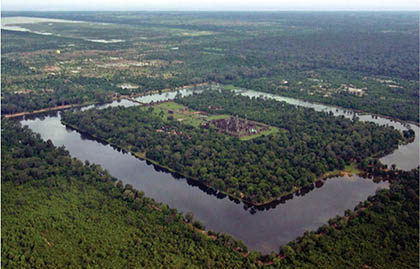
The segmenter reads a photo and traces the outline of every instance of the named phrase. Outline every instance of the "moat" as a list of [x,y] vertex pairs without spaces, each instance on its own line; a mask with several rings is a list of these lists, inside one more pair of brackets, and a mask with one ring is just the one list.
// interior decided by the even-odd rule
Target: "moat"
[[[293,199],[281,201],[276,207],[265,210],[250,208],[242,203],[235,201],[210,189],[197,185],[190,181],[160,170],[144,161],[137,159],[130,154],[119,151],[108,145],[98,142],[64,126],[60,121],[60,112],[56,112],[46,116],[35,116],[22,120],[22,125],[27,125],[34,131],[41,134],[42,139],[51,139],[56,146],[64,145],[73,157],[100,164],[114,176],[135,187],[144,191],[146,195],[183,212],[191,211],[197,219],[205,225],[207,229],[228,233],[245,242],[251,250],[258,250],[264,253],[278,250],[279,246],[301,235],[308,230],[315,230],[337,214],[342,215],[346,209],[352,209],[361,201],[366,200],[368,196],[373,195],[378,188],[387,188],[389,184],[385,182],[375,183],[371,180],[362,178],[355,175],[329,179],[322,185],[301,196],[294,195]],[[400,169],[410,169],[418,166],[418,127],[411,125],[416,134],[416,138],[413,143],[406,145],[401,145],[399,149],[381,159],[383,163],[390,165],[394,162]],[[406,128],[404,124],[386,119],[373,117],[369,115],[358,116],[362,120],[370,120],[382,124],[389,124],[400,130]],[[329,109],[338,115],[343,114],[350,118],[354,115],[339,109],[320,105],[316,105],[319,110]],[[111,106],[120,105],[130,106],[135,104],[125,100],[120,103],[114,102]],[[298,100],[296,102],[307,103]],[[109,106],[109,104],[97,108]]]

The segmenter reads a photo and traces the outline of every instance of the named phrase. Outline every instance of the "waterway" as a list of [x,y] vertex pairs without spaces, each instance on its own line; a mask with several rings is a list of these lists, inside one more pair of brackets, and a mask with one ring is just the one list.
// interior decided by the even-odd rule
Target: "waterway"
[[391,126],[400,131],[410,128],[415,132],[415,138],[414,142],[408,145],[402,145],[394,152],[380,159],[381,162],[390,166],[394,163],[398,169],[409,170],[415,168],[419,165],[419,127],[415,125],[393,120],[378,116],[365,113],[360,113],[350,110],[327,105],[312,103],[292,98],[285,97],[272,94],[259,92],[257,91],[240,89],[242,90],[236,90],[237,93],[245,96],[254,97],[259,97],[276,100],[281,102],[285,102],[293,105],[311,108],[317,111],[331,112],[336,116],[343,116],[351,119],[356,116],[361,121],[378,123],[376,124]]
[[[99,25],[108,25],[108,23],[101,23],[89,22],[73,20],[69,20],[46,18],[31,17],[15,16],[9,17],[1,17],[1,29],[5,30],[21,32],[28,32],[36,34],[43,35],[61,36],[63,35],[53,28],[51,30],[52,32],[45,32],[44,30],[40,31],[36,31],[32,29],[34,24],[48,24],[50,26],[54,24],[67,24],[71,23],[73,24],[77,23],[79,24],[90,25],[94,24]],[[98,43],[116,43],[125,42],[125,40],[119,39],[112,39],[108,40],[100,39],[95,39],[79,37],[75,36],[70,36],[74,38],[79,38],[88,41]],[[50,29],[50,27],[46,28]]]
[[[192,212],[197,220],[203,223],[207,228],[215,231],[228,233],[245,242],[250,250],[258,250],[264,253],[278,250],[279,246],[284,244],[302,235],[306,230],[315,230],[337,214],[342,216],[346,209],[352,209],[360,202],[366,200],[368,196],[373,195],[377,189],[386,188],[390,185],[386,182],[375,183],[371,180],[357,176],[334,178],[327,180],[322,187],[316,188],[303,195],[295,195],[290,199],[282,201],[274,208],[260,210],[248,207],[244,204],[217,193],[213,190],[195,184],[189,180],[160,170],[147,162],[92,139],[64,126],[60,121],[60,112],[56,112],[41,116],[35,116],[24,118],[21,123],[28,126],[35,132],[39,133],[44,140],[51,139],[56,146],[65,146],[73,157],[99,164],[114,176],[137,189],[143,190],[147,196],[166,204],[183,212]],[[416,138],[414,142],[407,145],[401,145],[398,150],[380,160],[385,163],[390,165],[394,162],[400,169],[410,169],[418,166],[419,160],[418,147],[419,141],[418,137],[419,131],[417,126],[404,124],[383,118],[378,118],[367,115],[357,115],[360,119],[391,125],[400,130],[411,128],[416,132]],[[314,109],[325,111],[331,110],[334,114],[349,117],[353,117],[352,113],[334,107],[312,104],[293,99],[294,105],[310,104]],[[138,105],[127,100],[99,106],[96,109],[120,105],[127,106]],[[151,96],[147,96],[147,101],[156,101],[161,100],[162,95],[157,95],[157,100]],[[241,91],[245,95],[258,94],[257,96],[266,94],[249,91]],[[267,94],[266,98],[284,98]],[[172,95],[164,95],[165,99],[173,99]],[[92,105],[82,109],[93,109]]]

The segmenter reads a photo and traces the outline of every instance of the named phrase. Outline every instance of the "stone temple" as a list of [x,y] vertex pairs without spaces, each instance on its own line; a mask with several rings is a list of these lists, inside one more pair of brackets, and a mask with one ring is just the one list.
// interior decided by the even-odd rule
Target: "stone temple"
[[202,125],[205,128],[210,128],[210,125],[218,131],[218,132],[230,135],[239,137],[257,134],[261,132],[269,129],[269,127],[260,123],[239,118],[236,114],[236,116],[232,116],[228,118],[211,120],[206,122]]

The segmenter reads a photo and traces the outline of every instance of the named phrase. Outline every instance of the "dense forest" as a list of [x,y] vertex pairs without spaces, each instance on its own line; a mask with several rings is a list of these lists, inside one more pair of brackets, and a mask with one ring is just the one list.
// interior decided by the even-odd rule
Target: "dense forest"
[[[74,31],[72,24],[61,23],[25,25],[35,31],[54,33],[48,36],[2,30],[2,61],[18,60],[22,66],[20,74],[12,65],[2,78],[3,96],[11,107],[5,106],[4,113],[44,108],[53,103],[44,101],[42,95],[32,94],[33,105],[29,105],[22,99],[13,99],[3,93],[13,94],[17,89],[4,82],[11,79],[30,80],[35,90],[50,89],[58,91],[62,88],[51,79],[51,85],[44,85],[41,78],[48,77],[49,71],[42,72],[46,67],[61,66],[61,79],[69,81],[84,89],[82,93],[75,93],[74,102],[81,102],[76,97],[88,96],[100,102],[99,96],[92,96],[89,90],[98,88],[111,95],[137,93],[158,89],[171,88],[202,82],[217,82],[325,103],[390,116],[404,120],[418,121],[418,82],[419,75],[418,14],[414,12],[388,13],[373,13],[343,12],[335,13],[313,12],[304,13],[286,12],[254,13],[243,12],[199,13],[183,12],[167,13],[124,12],[116,14],[96,12],[48,12],[5,12],[4,16],[30,16],[56,18],[92,22],[88,24],[78,24],[78,31]],[[365,94],[357,95],[339,88],[344,84],[346,89],[360,84]],[[118,43],[96,43],[87,40],[112,38],[124,40]],[[130,91],[118,89],[120,83],[133,83],[137,88]],[[31,66],[39,72],[36,79],[25,72]],[[25,89],[25,84],[19,83],[17,91]],[[326,83],[311,83],[311,79],[316,79]],[[396,81],[396,84],[382,83],[377,81]],[[57,48],[62,51],[60,55],[54,55]],[[36,54],[43,56],[33,60]]]
[[[245,207],[263,205],[281,196],[286,197],[296,190],[311,189],[317,179],[339,174],[343,170],[355,170],[369,180],[390,182],[389,189],[380,189],[365,201],[330,220],[316,231],[309,231],[268,255],[248,250],[244,243],[226,234],[209,231],[189,212],[182,212],[147,197],[147,193],[127,185],[96,164],[72,158],[65,148],[55,146],[19,123],[1,118],[1,267],[8,268],[255,268],[261,267],[284,268],[419,268],[419,168],[405,172],[380,164],[379,158],[414,138],[414,130],[399,132],[393,128],[344,118],[276,101],[237,95],[231,90],[243,88],[383,115],[406,121],[419,122],[419,12],[72,12],[2,12],[1,47],[1,116],[66,105],[104,103],[123,98],[131,99],[151,91],[174,91],[186,86],[194,88],[201,83],[219,83],[224,90],[207,91],[184,98],[176,98],[176,103],[61,112],[61,119],[64,124],[96,139],[127,151],[160,167],[212,188],[212,192],[244,200]],[[222,132],[207,121],[229,117],[256,122],[270,131],[245,138]],[[14,16],[37,17],[34,23],[22,23],[21,18],[11,18],[8,26],[21,26],[28,31],[7,30],[8,19]],[[72,20],[39,22],[39,17]],[[182,116],[171,110],[177,106],[184,110]]]
[[375,172],[376,177],[392,181],[389,191],[385,189],[377,191],[376,195],[369,197],[367,201],[360,203],[353,211],[347,210],[344,215],[329,220],[328,225],[321,226],[316,232],[309,232],[284,246],[280,247],[280,259],[276,259],[272,267],[277,268],[402,268],[419,268],[419,262],[419,168],[408,172],[402,171],[388,171],[380,170]]
[[97,165],[71,158],[64,148],[57,148],[49,141],[44,142],[27,128],[21,128],[18,123],[2,120],[2,264],[3,268],[88,267],[181,267],[204,268],[252,268],[265,265],[275,268],[318,267],[331,268],[356,268],[368,266],[374,268],[417,268],[419,263],[418,248],[419,218],[418,169],[408,172],[396,170],[386,170],[377,162],[370,162],[366,171],[378,179],[391,181],[390,190],[380,190],[366,201],[359,204],[354,211],[347,210],[344,216],[334,218],[315,232],[308,232],[279,249],[279,253],[263,256],[256,252],[251,252],[245,255],[231,249],[236,248],[246,252],[246,246],[227,235],[208,232],[209,237],[193,229],[188,222],[199,228],[201,224],[193,220],[191,214],[181,215],[176,211],[145,197],[144,193],[122,184]]
[[[419,86],[417,80],[406,81],[408,80],[382,78],[368,78],[363,73],[357,72],[348,72],[329,69],[317,69],[319,70],[303,72],[292,70],[286,71],[279,75],[257,78],[253,78],[237,80],[231,83],[239,87],[300,99],[312,102],[321,103],[388,116],[398,119],[419,122]],[[347,90],[350,86],[364,91],[361,95],[352,93]]]
[[57,148],[49,141],[44,142],[26,127],[21,128],[18,123],[3,120],[1,138],[2,153],[1,158],[2,185],[1,192],[2,214],[1,222],[2,250],[2,268],[64,268],[69,267],[98,268],[166,268],[170,267],[181,268],[189,267],[194,268],[252,268],[258,255],[243,256],[240,251],[247,252],[245,244],[227,235],[214,233],[210,237],[191,227],[203,228],[201,224],[191,218],[191,214],[186,214],[185,218],[177,211],[146,197],[143,192],[118,182],[99,166],[71,158],[64,148]]
[[206,129],[181,123],[169,116],[165,117],[153,113],[154,107],[109,108],[104,110],[89,110],[82,112],[67,112],[62,115],[63,122],[105,141],[131,151],[140,157],[152,160],[161,165],[236,197],[254,203],[265,203],[285,194],[314,182],[316,178],[330,171],[344,169],[345,165],[363,160],[371,156],[385,153],[394,149],[403,138],[398,131],[371,123],[364,123],[336,117],[311,110],[273,101],[236,96],[227,90],[222,92],[208,92],[176,101],[198,109],[212,112],[211,106],[222,106],[216,113],[228,113],[272,125],[281,128],[278,134],[258,137],[248,141],[220,134],[214,128]]

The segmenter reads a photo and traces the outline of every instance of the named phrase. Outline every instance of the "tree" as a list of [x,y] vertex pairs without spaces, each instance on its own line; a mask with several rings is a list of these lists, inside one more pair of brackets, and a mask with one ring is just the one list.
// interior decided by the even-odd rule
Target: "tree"
[[192,212],[187,212],[185,215],[185,219],[188,223],[192,223],[194,216]]

